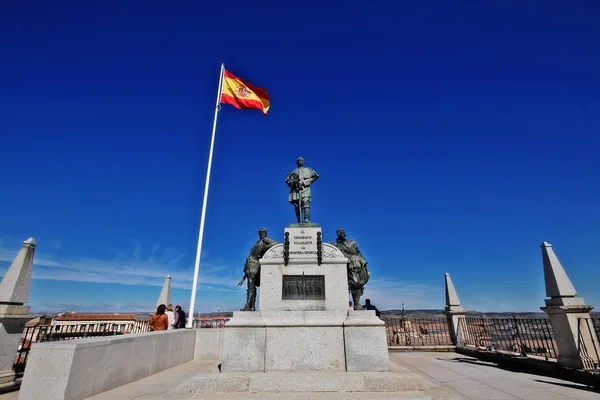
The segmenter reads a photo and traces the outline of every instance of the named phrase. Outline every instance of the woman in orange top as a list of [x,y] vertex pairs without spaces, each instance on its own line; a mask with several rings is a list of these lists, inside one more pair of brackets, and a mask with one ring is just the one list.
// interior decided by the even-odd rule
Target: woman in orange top
[[167,330],[168,326],[168,318],[166,314],[165,315],[166,306],[162,304],[158,306],[155,315],[154,313],[149,323],[151,327],[152,331],[156,331]]

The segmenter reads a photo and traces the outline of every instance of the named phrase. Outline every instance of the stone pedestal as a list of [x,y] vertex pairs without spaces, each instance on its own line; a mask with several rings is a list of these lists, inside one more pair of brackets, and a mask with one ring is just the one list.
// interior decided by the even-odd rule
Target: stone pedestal
[[450,328],[450,335],[452,342],[455,346],[464,344],[465,327],[464,323],[466,312],[461,306],[460,310],[455,307],[446,307],[445,312],[449,328]]
[[583,356],[580,351],[581,346],[588,350],[586,356],[591,358],[590,362],[598,364],[599,360],[593,349],[600,349],[598,339],[586,329],[580,329],[579,319],[589,319],[592,306],[583,304],[575,305],[562,306],[558,305],[554,306],[541,307],[542,310],[547,313],[550,320],[559,352],[557,362],[563,366],[576,369],[584,369],[584,361]]
[[227,323],[224,332],[224,342],[222,368],[222,372],[274,372],[278,371],[313,372],[317,371],[330,372],[345,372],[344,323],[346,314],[323,311],[288,311],[280,312],[258,311],[256,312],[234,312],[233,318]]
[[322,229],[315,224],[294,224],[284,230],[287,243],[278,244],[267,251],[261,260],[261,280],[259,312],[234,312],[233,318],[225,325],[223,347],[222,372],[367,372],[388,371],[389,360],[384,322],[375,316],[374,311],[348,311],[347,259],[335,246],[325,243],[318,245]]
[[347,371],[356,372],[366,372],[389,371],[389,358],[387,346],[387,341],[384,321],[375,316],[375,310],[363,310],[359,311],[355,310],[348,313],[348,317],[344,323],[344,336],[346,359],[346,365]]
[[0,315],[0,384],[8,383],[13,381],[15,377],[15,373],[13,369],[13,365],[16,357],[19,344],[21,338],[25,327],[25,323],[35,316],[29,315],[14,315]]
[[225,324],[226,328],[223,332],[222,367],[222,372],[265,372],[265,366],[266,336],[265,322],[260,316],[260,312],[234,312],[233,317]]
[[[259,311],[333,311],[346,313],[348,308],[348,287],[346,259],[333,245],[323,244],[323,261],[322,265],[317,265],[316,255],[310,259],[290,257],[289,263],[285,267],[283,256],[284,244],[278,244],[268,251],[260,261],[261,265],[261,279]],[[311,293],[303,295],[309,285],[315,286]]]

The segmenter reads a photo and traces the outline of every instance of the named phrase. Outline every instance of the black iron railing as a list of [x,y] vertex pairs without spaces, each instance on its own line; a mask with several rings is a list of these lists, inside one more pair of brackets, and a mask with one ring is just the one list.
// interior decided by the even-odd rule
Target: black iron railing
[[553,330],[549,320],[544,318],[515,318],[487,318],[483,317],[469,317],[461,318],[459,323],[458,346],[475,346],[483,350],[517,353],[523,356],[527,355],[545,357],[545,359],[558,357],[558,351]]
[[599,323],[598,319],[586,318],[578,318],[578,350],[583,364],[583,368],[587,370],[596,370],[600,369],[600,350],[598,342],[598,331]]
[[28,355],[32,344],[42,342],[69,340],[87,338],[121,335],[131,333],[139,333],[151,331],[147,321],[134,321],[136,322],[118,323],[99,323],[68,325],[40,326],[26,327],[22,335],[14,362],[13,367],[18,377],[22,376],[25,369]]
[[447,318],[443,317],[418,318],[402,317],[381,317],[385,321],[386,327],[388,346],[424,346],[447,345],[453,345],[452,341]]
[[597,338],[600,339],[600,318],[590,318],[591,320],[591,322],[595,331],[596,335]]

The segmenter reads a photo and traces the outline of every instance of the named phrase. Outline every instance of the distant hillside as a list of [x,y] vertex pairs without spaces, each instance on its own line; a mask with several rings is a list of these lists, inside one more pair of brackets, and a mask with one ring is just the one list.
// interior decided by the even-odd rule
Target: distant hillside
[[[391,310],[380,311],[383,316],[394,317],[399,317],[404,313],[405,316],[416,318],[424,318],[445,317],[445,311],[440,309],[403,310],[405,311],[395,309]],[[509,318],[513,316],[520,318],[547,318],[547,314],[543,312],[489,312],[467,311],[467,317],[479,317],[482,315],[487,318]],[[591,312],[590,314],[592,318],[600,318],[600,312]]]
[[[382,316],[390,318],[396,317],[398,318],[404,315],[413,318],[444,318],[446,315],[444,309],[431,309],[403,310],[393,309],[391,310],[381,310]],[[518,318],[547,318],[547,314],[543,312],[489,312],[467,311],[467,317],[479,317],[482,315],[487,318],[511,318],[513,315]],[[134,314],[137,320],[145,321],[150,319],[152,312],[143,313],[137,312],[128,313],[124,312],[115,313],[105,312],[105,314]],[[234,313],[223,311],[225,312],[205,313],[195,313],[195,317],[210,317],[220,315],[231,317]],[[590,312],[591,318],[600,318],[600,312]],[[56,317],[59,313],[47,313],[46,315],[50,317]],[[96,313],[82,313],[85,314],[98,314]]]

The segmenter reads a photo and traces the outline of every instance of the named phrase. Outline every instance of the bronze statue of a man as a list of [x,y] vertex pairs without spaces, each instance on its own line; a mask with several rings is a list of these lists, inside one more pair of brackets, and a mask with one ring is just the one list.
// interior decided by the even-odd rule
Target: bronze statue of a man
[[289,202],[294,205],[296,217],[297,217],[298,223],[310,223],[310,208],[311,196],[310,185],[320,177],[312,168],[304,167],[304,159],[300,156],[297,160],[297,168],[295,169],[287,175],[285,181],[290,188],[290,193],[288,199]]
[[354,310],[362,310],[363,308],[360,304],[360,298],[364,291],[364,287],[368,281],[370,276],[370,272],[367,266],[367,261],[362,255],[355,241],[346,239],[346,234],[344,229],[341,228],[337,230],[337,238],[336,243],[331,243],[340,250],[348,260],[347,270],[348,284],[348,289],[351,293],[353,298]]
[[239,311],[255,311],[255,306],[257,287],[260,287],[260,265],[259,261],[269,249],[277,244],[277,242],[267,237],[267,229],[263,227],[258,230],[259,240],[254,245],[246,259],[244,267],[244,276],[237,285],[239,286],[243,285],[245,279],[248,279],[247,288],[247,298],[245,306]]

